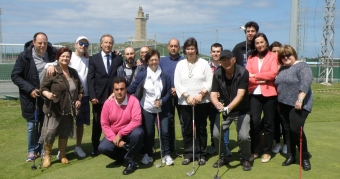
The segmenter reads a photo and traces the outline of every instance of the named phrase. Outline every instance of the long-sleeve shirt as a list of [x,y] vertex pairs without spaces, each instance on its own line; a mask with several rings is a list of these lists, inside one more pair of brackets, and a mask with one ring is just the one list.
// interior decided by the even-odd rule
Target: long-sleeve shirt
[[117,104],[116,100],[106,100],[103,106],[101,116],[101,124],[103,132],[105,136],[109,141],[113,141],[116,135],[125,136],[132,132],[134,128],[141,126],[142,123],[141,110],[139,102],[137,98],[131,95],[126,95],[126,100],[127,100],[126,104],[120,104],[122,105]]
[[291,66],[284,66],[280,68],[278,75],[275,81],[275,84],[277,88],[278,96],[278,102],[288,105],[295,106],[296,101],[298,100],[298,96],[300,92],[305,92],[306,96],[303,101],[303,105],[302,108],[310,112],[312,109],[313,101],[313,97],[311,89],[311,85],[313,78],[311,69],[307,63],[303,62],[299,62]]
[[185,58],[179,55],[178,56],[178,57],[174,59],[173,60],[169,54],[168,56],[164,57],[161,58],[159,64],[163,72],[167,73],[170,77],[171,81],[171,87],[174,87],[174,74],[177,63]]
[[[192,76],[190,79],[189,74],[189,65],[187,59],[181,60],[177,65],[175,71],[174,83],[179,100],[178,99],[178,104],[183,105],[188,105],[187,101],[182,96],[183,93],[187,92],[189,95],[194,96],[198,95],[201,90],[205,89],[209,92],[210,92],[212,83],[212,78],[213,74],[211,70],[210,66],[206,60],[199,58],[192,68]],[[202,100],[200,103],[208,103],[210,100],[209,95],[206,95]]]

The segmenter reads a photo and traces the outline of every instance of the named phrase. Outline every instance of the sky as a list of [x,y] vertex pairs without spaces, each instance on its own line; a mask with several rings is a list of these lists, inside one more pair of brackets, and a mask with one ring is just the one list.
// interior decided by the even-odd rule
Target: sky
[[[1,11],[2,43],[17,44],[23,44],[32,39],[35,33],[41,31],[46,33],[50,42],[54,44],[61,42],[74,42],[78,36],[84,35],[89,38],[90,42],[98,43],[101,35],[109,33],[113,35],[116,43],[128,42],[130,37],[135,37],[135,19],[140,5],[143,9],[144,13],[150,16],[147,22],[147,35],[149,39],[154,39],[158,42],[166,43],[172,38],[178,38],[181,44],[189,37],[193,37],[197,40],[200,53],[209,55],[211,45],[216,42],[221,43],[224,49],[232,50],[237,43],[245,40],[245,33],[238,28],[250,20],[258,23],[260,27],[259,32],[265,33],[270,43],[277,40],[283,44],[289,44],[291,1],[287,0],[222,0],[215,2],[207,0],[137,0],[130,1],[122,0],[47,0],[0,0]],[[305,36],[304,50],[298,54],[303,57],[316,57],[320,54],[324,20],[324,0],[303,0]],[[334,39],[334,52],[333,57],[340,57],[340,43],[340,11],[336,10],[334,25],[335,32]],[[336,8],[340,8],[340,1],[336,1]]]

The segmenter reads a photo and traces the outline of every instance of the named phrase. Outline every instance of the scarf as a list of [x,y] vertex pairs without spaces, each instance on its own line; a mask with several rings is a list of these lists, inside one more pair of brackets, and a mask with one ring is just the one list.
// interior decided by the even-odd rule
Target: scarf
[[161,98],[162,84],[162,80],[161,82],[160,76],[162,72],[161,68],[158,65],[156,72],[155,72],[149,67],[147,67],[147,78],[151,79],[152,82],[154,86],[155,94],[156,99],[160,99]]

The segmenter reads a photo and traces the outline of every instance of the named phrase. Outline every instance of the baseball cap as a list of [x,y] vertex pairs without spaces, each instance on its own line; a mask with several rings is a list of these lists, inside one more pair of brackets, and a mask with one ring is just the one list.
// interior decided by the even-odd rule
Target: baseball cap
[[89,43],[88,39],[86,38],[88,37],[83,36],[79,36],[76,41],[77,44],[79,41],[84,39],[85,40]]
[[225,58],[229,58],[234,57],[234,54],[229,50],[223,50],[220,54],[220,59]]

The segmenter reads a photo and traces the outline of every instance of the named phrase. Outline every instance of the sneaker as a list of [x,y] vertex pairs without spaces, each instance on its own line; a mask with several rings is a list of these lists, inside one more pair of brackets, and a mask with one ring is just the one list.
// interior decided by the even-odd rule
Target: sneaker
[[174,162],[170,155],[166,155],[164,158],[163,156],[162,163],[164,163],[169,166],[174,165]]
[[26,159],[26,162],[31,162],[35,160],[35,156],[34,153],[30,153]]
[[80,147],[76,146],[74,152],[76,154],[81,158],[87,157],[86,156],[85,152],[80,148]]
[[275,152],[275,154],[280,152],[282,148],[281,149],[281,144],[279,143],[277,144],[276,144],[272,151],[274,154]]
[[58,151],[58,154],[56,156],[56,160],[60,160],[60,151]]
[[287,154],[287,145],[285,143],[282,148],[282,154]]
[[153,158],[148,156],[148,154],[145,154],[141,161],[141,163],[146,164],[151,163],[149,162],[153,162]]
[[249,160],[250,161],[252,161],[256,159],[257,157],[258,159],[258,154],[251,154]]
[[207,150],[207,154],[211,155],[216,153],[216,148],[212,146],[209,150],[208,152]]
[[247,160],[243,160],[242,165],[242,169],[245,171],[250,171],[251,169],[251,165],[249,161]]

